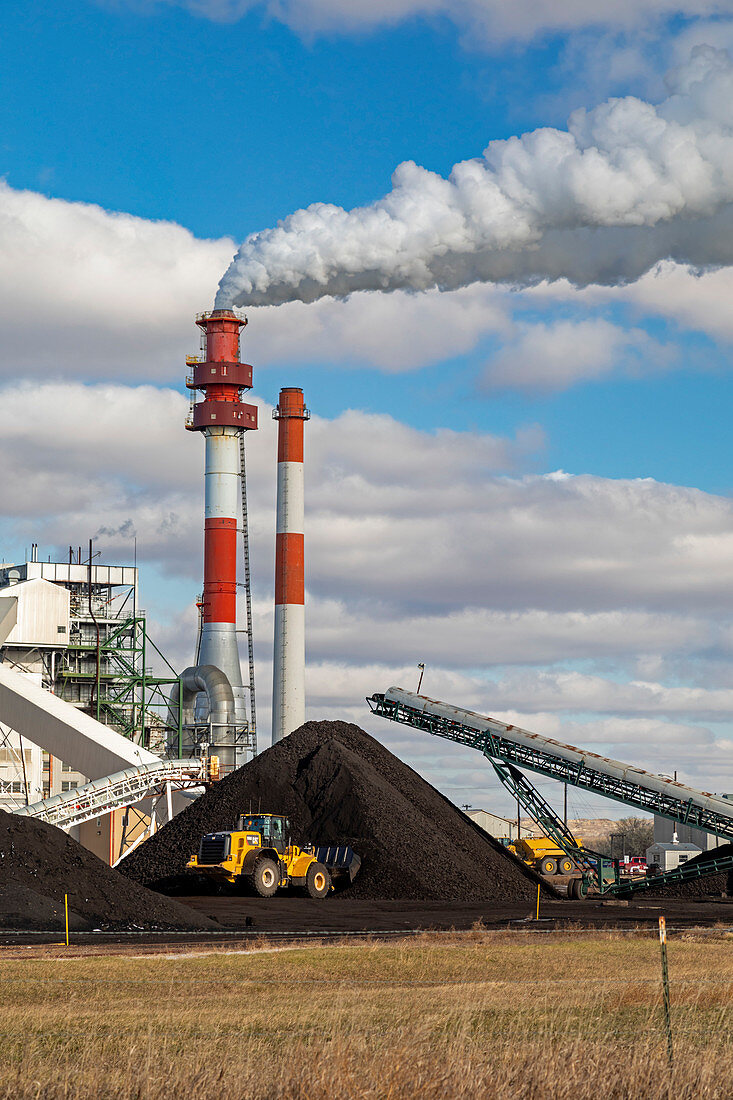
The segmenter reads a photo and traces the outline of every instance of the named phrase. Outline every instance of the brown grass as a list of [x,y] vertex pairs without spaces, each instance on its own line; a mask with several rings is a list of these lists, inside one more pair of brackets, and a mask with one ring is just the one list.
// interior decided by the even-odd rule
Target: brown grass
[[662,1098],[709,1100],[733,1096],[733,943],[723,934],[669,943],[675,1063],[669,1072],[661,1006],[659,945],[653,937],[495,934],[478,931],[471,937],[309,947],[241,955],[213,952],[203,957],[148,958],[0,959],[3,1005],[0,1021],[0,1099],[87,1100],[151,1100],[189,1096],[198,1100],[276,1100],[492,1098],[499,1100]]

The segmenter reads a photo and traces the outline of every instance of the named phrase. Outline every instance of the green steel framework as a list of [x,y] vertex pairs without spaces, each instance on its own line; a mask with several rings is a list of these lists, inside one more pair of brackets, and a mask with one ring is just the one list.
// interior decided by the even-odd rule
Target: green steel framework
[[[91,704],[82,708],[99,721],[147,748],[153,728],[164,742],[171,731],[177,733],[180,757],[182,731],[180,698],[177,710],[177,726],[172,726],[168,719],[169,695],[164,689],[181,682],[171,665],[148,635],[145,616],[140,614],[120,619],[100,619],[99,624],[105,628],[98,647],[96,641],[68,639],[64,663],[59,671],[60,697],[67,698],[72,684],[90,685],[92,689]],[[170,671],[171,676],[156,676],[147,664],[152,652],[156,653]],[[94,658],[94,671],[82,671],[74,667],[75,659]],[[87,625],[91,622],[85,617],[83,621]]]

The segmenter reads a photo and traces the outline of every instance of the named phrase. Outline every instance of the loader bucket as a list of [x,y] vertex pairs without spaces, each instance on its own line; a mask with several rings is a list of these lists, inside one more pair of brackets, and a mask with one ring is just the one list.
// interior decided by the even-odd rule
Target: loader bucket
[[344,875],[348,875],[349,881],[353,881],[361,866],[361,857],[348,846],[315,846],[314,851],[315,858],[327,868],[333,878]]

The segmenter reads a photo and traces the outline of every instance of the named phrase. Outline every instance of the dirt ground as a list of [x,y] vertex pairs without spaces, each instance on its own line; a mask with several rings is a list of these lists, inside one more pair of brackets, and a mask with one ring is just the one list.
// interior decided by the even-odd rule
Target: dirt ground
[[[283,896],[269,899],[239,897],[179,898],[200,913],[233,930],[247,929],[256,932],[330,932],[470,929],[479,921],[487,928],[503,927],[510,922],[535,920],[535,908],[524,903],[409,901],[354,901],[335,897],[324,901]],[[630,926],[657,922],[662,913],[676,926],[725,923],[733,926],[733,899],[715,899],[693,902],[676,899],[650,899],[627,904],[597,900],[574,901],[549,901],[542,899],[540,906],[540,921],[552,926],[558,923],[585,924],[599,926]]]
[[[583,901],[541,901],[539,923],[535,918],[535,909],[525,904],[395,901],[360,901],[335,897],[324,900],[282,896],[266,899],[242,897],[198,897],[178,899],[198,914],[217,920],[221,933],[72,933],[72,946],[53,948],[62,954],[94,945],[123,945],[122,950],[177,951],[195,944],[228,947],[270,938],[277,943],[300,935],[329,937],[371,933],[377,938],[419,930],[458,931],[475,928],[547,931],[557,928],[632,929],[657,926],[659,915],[665,915],[670,929],[707,928],[733,928],[733,899],[712,898],[695,902],[679,899],[642,899],[631,904],[590,899]],[[4,956],[10,948],[29,948],[61,943],[59,933],[0,932],[0,951]]]

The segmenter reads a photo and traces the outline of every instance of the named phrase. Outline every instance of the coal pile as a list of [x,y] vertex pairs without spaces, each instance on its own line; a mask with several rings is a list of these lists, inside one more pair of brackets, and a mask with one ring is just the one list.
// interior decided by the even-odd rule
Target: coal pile
[[70,925],[73,930],[216,930],[219,926],[181,904],[152,892],[122,876],[60,830],[47,824],[0,810],[0,928],[32,930],[60,930],[64,923],[64,894],[68,892]]
[[538,876],[470,820],[435,789],[367,733],[351,723],[311,721],[214,786],[120,864],[120,870],[139,883],[166,891],[191,892],[190,879],[179,879],[205,833],[232,826],[241,812],[269,812],[289,816],[294,841],[324,844],[349,843],[362,857],[361,872],[343,895],[356,899],[395,899],[530,902],[536,898]]
[[[661,897],[693,900],[698,899],[702,900],[712,896],[733,896],[733,871],[705,875],[685,883],[671,883],[650,887],[642,892],[644,897]],[[702,852],[689,861],[688,866],[702,864],[711,860],[733,856],[733,844],[726,844],[714,849]]]

